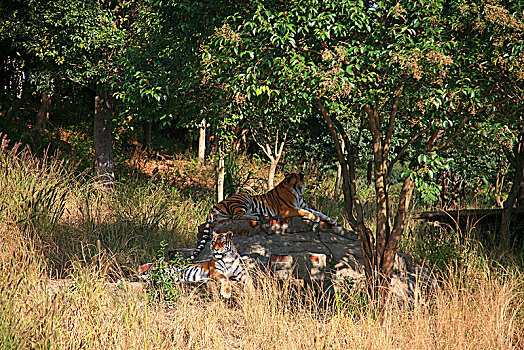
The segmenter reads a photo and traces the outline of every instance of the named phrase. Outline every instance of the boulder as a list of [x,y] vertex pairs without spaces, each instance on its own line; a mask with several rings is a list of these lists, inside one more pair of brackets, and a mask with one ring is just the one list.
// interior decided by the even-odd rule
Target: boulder
[[[302,220],[299,216],[285,219],[267,219],[259,221],[243,220],[226,220],[211,225],[211,230],[218,232],[233,231],[233,241],[239,253],[248,267],[271,271],[278,277],[284,279],[294,279],[304,281],[343,281],[347,279],[363,282],[364,277],[362,257],[358,237],[354,232],[347,230],[340,226],[331,226],[322,222],[316,224]],[[397,253],[395,264],[392,284],[394,293],[400,296],[411,298],[415,285],[415,281],[434,282],[425,268],[414,266],[410,255],[405,253]],[[197,257],[197,261],[210,259],[209,241],[201,254]],[[175,250],[183,256],[187,257],[191,254],[192,249]],[[199,238],[201,237],[205,223],[199,227]]]

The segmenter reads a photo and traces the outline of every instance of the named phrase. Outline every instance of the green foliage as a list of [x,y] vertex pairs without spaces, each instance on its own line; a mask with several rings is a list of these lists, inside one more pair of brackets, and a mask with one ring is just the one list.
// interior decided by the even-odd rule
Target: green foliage
[[224,180],[224,197],[226,198],[230,196],[246,190],[247,185],[253,178],[253,171],[247,168],[247,164],[244,162],[240,162],[238,158],[238,154],[235,152],[231,152],[225,157],[224,162],[225,171]]
[[29,0],[17,1],[17,9],[10,13],[0,35],[13,40],[13,45],[23,53],[22,58],[31,64],[29,79],[34,83],[39,91],[52,92],[57,84],[62,84],[66,81],[89,86],[93,88],[101,84],[106,84],[114,74],[115,64],[114,56],[120,53],[123,48],[126,34],[123,28],[123,19],[122,14],[115,5],[106,2],[101,5],[91,2],[72,0],[49,1],[45,3]]
[[180,278],[180,275],[173,271],[173,268],[180,268],[191,262],[190,260],[184,258],[178,254],[167,260],[165,251],[169,245],[163,241],[160,243],[160,247],[157,253],[157,258],[154,267],[149,276],[152,287],[148,289],[150,298],[153,300],[159,300],[163,301],[168,305],[175,305],[180,297],[182,292],[181,285],[175,281]]
[[438,155],[434,152],[420,154],[417,158],[420,167],[415,171],[408,169],[402,173],[402,178],[409,176],[414,180],[417,191],[423,205],[428,208],[432,208],[437,201],[441,190],[442,190],[442,186],[436,183],[437,178],[436,175],[439,171],[449,171],[450,165],[454,163],[453,158],[445,158]]

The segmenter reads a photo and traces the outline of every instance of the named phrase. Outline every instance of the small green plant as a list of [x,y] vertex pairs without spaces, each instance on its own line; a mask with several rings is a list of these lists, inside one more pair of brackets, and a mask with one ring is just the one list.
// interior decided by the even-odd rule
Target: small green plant
[[224,189],[224,193],[228,196],[233,195],[243,190],[253,177],[253,171],[246,168],[246,164],[238,161],[238,154],[235,152],[230,152],[225,158],[224,167],[225,165]]
[[182,268],[192,261],[191,259],[185,258],[178,253],[173,256],[169,257],[166,256],[166,249],[168,245],[165,241],[161,241],[159,250],[157,252],[157,260],[154,264],[154,268],[150,273],[150,281],[153,287],[149,289],[151,299],[164,301],[167,305],[171,306],[175,305],[181,295],[182,291],[179,284],[177,282],[181,277],[178,269]]

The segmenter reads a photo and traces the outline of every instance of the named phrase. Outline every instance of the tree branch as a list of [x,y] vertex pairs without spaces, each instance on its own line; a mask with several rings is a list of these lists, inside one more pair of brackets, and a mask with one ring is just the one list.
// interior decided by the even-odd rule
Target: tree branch
[[400,96],[395,96],[392,108],[387,130],[386,137],[384,141],[384,155],[385,159],[388,159],[390,144],[394,130],[395,123],[398,110],[398,106],[400,101]]
[[333,120],[327,112],[321,102],[317,100],[317,105],[319,108],[321,113],[325,120],[334,142],[338,157],[339,161],[342,166],[341,168],[343,176],[343,184],[344,200],[346,208],[346,216],[352,228],[356,231],[358,227],[357,219],[353,216],[353,199],[350,188],[349,180],[350,176],[348,170],[348,163],[343,153],[341,145],[336,131],[333,125]]
[[[266,156],[270,159],[272,159],[271,150],[270,150],[268,145],[266,144],[263,145],[263,144],[259,142],[256,136],[256,131],[252,130],[252,135],[255,142],[262,150]],[[266,148],[267,146],[267,150]]]

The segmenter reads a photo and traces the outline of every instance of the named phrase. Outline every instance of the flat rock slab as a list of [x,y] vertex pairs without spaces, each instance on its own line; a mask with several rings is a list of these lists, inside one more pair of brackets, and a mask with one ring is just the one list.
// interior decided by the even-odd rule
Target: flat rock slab
[[[217,232],[233,232],[233,241],[246,266],[250,268],[258,268],[262,270],[271,270],[278,278],[305,283],[311,281],[319,281],[334,282],[335,288],[338,284],[343,285],[347,280],[363,289],[364,282],[363,262],[358,235],[339,226],[330,226],[323,223],[317,224],[306,222],[297,217],[281,220],[264,220],[260,221],[240,220],[227,220],[211,225],[211,229]],[[413,265],[411,255],[403,253],[397,253],[395,260],[394,272],[392,276],[392,292],[402,300],[414,300],[418,289],[422,286],[432,286],[436,283],[430,272],[421,266]],[[201,253],[197,258],[197,262],[211,258],[209,241]],[[170,254],[178,254],[184,257],[190,257],[193,248],[182,248],[170,252]],[[201,225],[199,231],[201,236],[205,225]]]
[[[233,241],[238,251],[248,266],[265,269],[270,268],[281,278],[295,278],[307,280],[324,280],[330,277],[333,268],[340,269],[348,268],[357,271],[362,263],[359,241],[357,235],[339,226],[331,226],[322,222],[317,224],[308,222],[299,217],[285,219],[253,221],[249,220],[226,220],[211,225],[210,230],[218,232],[233,231]],[[209,241],[196,261],[203,261],[211,258]],[[172,254],[177,253],[185,257],[191,255],[192,249],[178,249],[169,253]],[[206,224],[199,226],[200,238]]]

